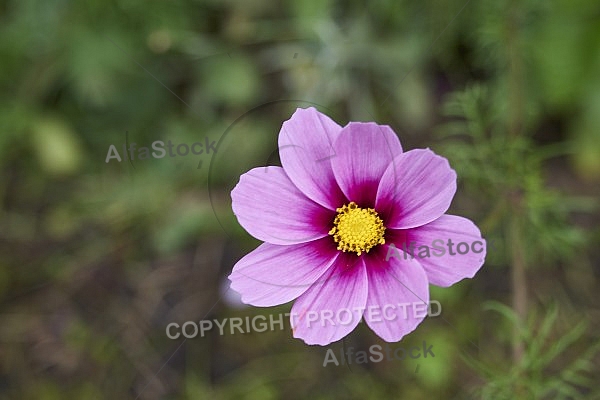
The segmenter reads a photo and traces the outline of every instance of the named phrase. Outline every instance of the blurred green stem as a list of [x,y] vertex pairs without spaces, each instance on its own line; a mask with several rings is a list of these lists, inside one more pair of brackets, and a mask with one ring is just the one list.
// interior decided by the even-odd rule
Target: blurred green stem
[[[513,360],[514,366],[520,365],[524,354],[524,344],[520,335],[520,329],[524,323],[527,311],[526,259],[524,255],[523,240],[520,227],[520,221],[526,217],[523,213],[523,194],[519,186],[518,169],[513,166],[512,171],[512,187],[507,194],[512,211],[509,221],[509,241],[511,245],[511,262],[512,304],[518,320],[518,326],[515,326],[513,334]],[[507,29],[507,37],[509,64],[508,78],[509,94],[508,124],[510,139],[517,141],[523,127],[522,112],[523,108],[522,77],[522,61],[520,56],[518,43],[519,25],[518,5],[517,1],[512,1],[509,9]],[[522,398],[524,389],[519,386],[515,388],[515,394]],[[522,160],[518,156],[513,159]]]
[[[513,205],[513,213],[509,223],[509,235],[511,247],[511,253],[512,267],[511,271],[512,293],[512,304],[518,319],[518,323],[522,326],[526,317],[527,307],[526,263],[523,250],[519,224],[520,214],[521,214],[519,194],[514,191],[511,201]],[[524,347],[520,335],[520,327],[516,325],[514,330],[513,353],[513,360],[515,365],[520,364],[524,353]]]

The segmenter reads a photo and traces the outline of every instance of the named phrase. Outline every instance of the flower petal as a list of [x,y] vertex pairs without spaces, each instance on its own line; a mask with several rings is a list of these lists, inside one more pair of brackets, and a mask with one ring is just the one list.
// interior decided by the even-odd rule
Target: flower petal
[[[476,225],[468,219],[461,217],[447,214],[423,226],[406,231],[405,237],[407,242],[414,241],[416,249],[413,253],[426,272],[430,283],[438,286],[447,287],[465,278],[472,278],[484,263],[486,252],[486,243]],[[405,244],[391,238],[397,247]],[[424,249],[418,250],[423,246],[431,247],[431,251]]]
[[309,199],[294,186],[281,167],[260,167],[251,170],[240,177],[240,181],[232,191],[232,208],[239,222],[251,235],[260,240],[273,244],[287,245],[307,242],[327,236],[334,213],[320,206]]
[[423,225],[437,219],[448,210],[456,190],[456,173],[450,166],[446,158],[437,155],[429,149],[418,149],[409,151],[400,155],[394,159],[382,177],[377,193],[376,209],[384,218],[386,228],[394,229],[407,229]]
[[348,199],[355,202],[361,207],[374,205],[379,181],[393,159],[403,151],[397,136],[389,126],[372,123],[352,122],[343,128],[338,138],[334,144],[335,156],[331,160],[334,174],[339,186]]
[[334,261],[338,253],[329,237],[315,241],[296,245],[283,246],[264,243],[236,263],[229,277],[231,288],[241,294],[243,303],[264,307],[279,305],[295,299],[303,293],[324,274]]
[[315,108],[310,107],[306,109],[297,109],[290,119],[283,123],[278,140],[279,152],[282,165],[292,182],[309,198],[327,208],[334,210],[342,205],[345,199],[335,179],[331,166],[330,159],[335,156],[333,145],[342,128],[327,116],[318,112]]
[[295,301],[290,319],[294,337],[302,339],[307,344],[327,345],[344,337],[356,327],[362,318],[362,314],[360,310],[364,308],[367,296],[367,276],[363,257],[358,257],[353,253],[339,253],[338,257],[326,274]]
[[388,342],[395,342],[400,340],[407,334],[411,332],[422,322],[426,315],[429,302],[429,287],[426,273],[418,262],[409,258],[392,257],[387,261],[383,258],[389,252],[389,246],[385,245],[371,256],[366,258],[369,287],[366,308],[363,316],[368,325],[379,337]]

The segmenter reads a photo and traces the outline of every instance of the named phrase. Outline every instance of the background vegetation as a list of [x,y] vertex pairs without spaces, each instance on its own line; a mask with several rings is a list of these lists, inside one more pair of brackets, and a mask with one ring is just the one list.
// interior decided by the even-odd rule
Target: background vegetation
[[[166,2],[127,0],[71,2],[63,1],[11,0],[0,3],[0,399],[417,399],[599,399],[597,343],[600,326],[599,280],[600,104],[600,3],[592,0],[537,0],[357,1],[307,0],[291,1],[185,0]],[[402,342],[407,346],[425,341],[434,345],[435,358],[322,368],[326,348],[306,346],[287,331],[200,337],[183,341],[166,338],[167,323],[288,312],[289,305],[273,309],[245,308],[226,288],[226,277],[237,260],[258,244],[238,226],[231,213],[229,193],[241,173],[256,165],[276,164],[278,127],[298,107],[315,106],[343,125],[353,119],[392,125],[406,149],[428,146],[448,158],[459,175],[459,190],[450,212],[472,218],[496,244],[478,276],[446,289],[432,288],[432,298],[441,301],[444,319],[430,318]],[[216,155],[105,162],[109,146],[134,142],[144,147],[159,139],[189,144],[207,139],[220,141]],[[345,345],[365,349],[382,341],[363,325],[345,340]]]

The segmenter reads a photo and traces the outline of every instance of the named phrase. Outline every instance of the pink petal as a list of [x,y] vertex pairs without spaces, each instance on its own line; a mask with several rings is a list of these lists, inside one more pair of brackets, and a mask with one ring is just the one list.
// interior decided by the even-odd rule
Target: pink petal
[[327,236],[334,214],[309,199],[294,186],[281,167],[259,167],[251,170],[240,177],[240,181],[232,191],[232,208],[239,222],[251,235],[260,240],[273,244],[287,245],[307,242]]
[[426,274],[418,262],[409,258],[405,260],[401,257],[390,257],[388,261],[385,260],[390,246],[385,245],[366,259],[369,285],[367,302],[364,317],[368,325],[379,337],[388,342],[395,342],[400,340],[407,334],[413,331],[423,320],[426,314],[429,301],[429,288]]
[[423,225],[438,218],[446,212],[450,205],[456,189],[456,174],[445,158],[437,155],[428,149],[418,149],[406,152],[395,158],[383,175],[377,193],[376,210],[384,216],[384,223],[387,228],[396,229],[407,229]]
[[397,136],[389,126],[372,123],[352,122],[343,128],[338,138],[334,144],[334,148],[336,156],[331,159],[334,174],[339,186],[348,199],[355,202],[361,207],[368,206],[372,207],[375,203],[375,196],[380,179],[393,159],[403,151]]
[[[406,242],[414,241],[416,249],[413,254],[426,271],[430,283],[438,286],[447,287],[465,278],[472,278],[484,263],[486,252],[486,243],[476,225],[468,219],[462,217],[450,215],[443,215],[438,219],[420,227],[412,229],[406,232]],[[397,247],[405,244],[392,239]],[[429,250],[423,248],[419,252],[419,246],[428,246]],[[448,240],[452,241],[452,250],[448,245]],[[466,243],[457,249],[459,243]],[[458,250],[462,252],[467,254],[459,254]],[[449,254],[450,250],[456,255]],[[437,251],[433,246],[439,247]],[[444,254],[439,248],[443,248]]]
[[331,165],[330,159],[335,156],[332,144],[335,142],[342,128],[324,114],[320,113],[313,107],[306,109],[297,109],[290,119],[284,122],[280,132],[278,141],[280,158],[286,173],[297,188],[314,201],[329,209],[334,210],[344,204],[345,199],[335,180]]
[[290,319],[294,337],[302,339],[307,344],[327,345],[344,337],[354,329],[361,319],[367,296],[367,277],[363,257],[359,257],[353,253],[339,253],[338,257],[326,274],[295,301]]
[[279,305],[293,300],[302,294],[326,272],[337,256],[337,251],[329,238],[325,238],[312,242],[287,246],[273,245],[266,242],[237,262],[229,278],[231,282],[231,288],[240,293],[244,303],[263,307]]

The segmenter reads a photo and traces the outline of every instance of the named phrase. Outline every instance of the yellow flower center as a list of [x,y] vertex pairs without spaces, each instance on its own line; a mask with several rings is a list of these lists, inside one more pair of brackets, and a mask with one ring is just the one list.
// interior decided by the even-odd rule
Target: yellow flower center
[[373,208],[359,208],[356,203],[352,202],[341,207],[336,209],[337,213],[333,223],[333,227],[329,232],[338,244],[337,249],[344,252],[349,251],[356,252],[359,257],[363,251],[368,253],[370,249],[378,244],[385,244],[384,238],[385,228],[381,219]]

